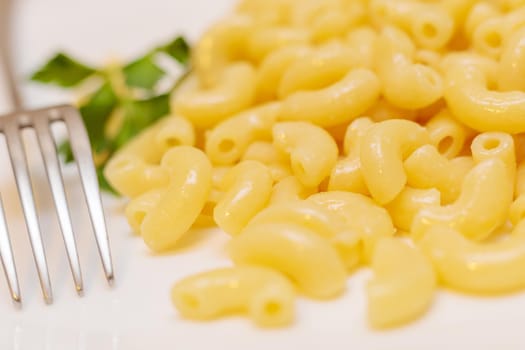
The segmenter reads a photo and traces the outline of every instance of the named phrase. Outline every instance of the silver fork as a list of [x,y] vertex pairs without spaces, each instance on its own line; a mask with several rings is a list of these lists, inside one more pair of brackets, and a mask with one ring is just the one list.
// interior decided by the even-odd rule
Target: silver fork
[[[74,107],[65,105],[36,110],[23,110],[20,97],[17,90],[9,53],[9,16],[12,4],[11,0],[0,0],[0,67],[4,72],[3,76],[7,78],[7,86],[14,109],[13,113],[0,117],[0,132],[4,135],[22,207],[44,299],[46,303],[51,304],[53,300],[52,290],[45,252],[42,240],[42,232],[37,213],[26,154],[21,136],[22,128],[33,128],[37,136],[39,148],[44,161],[47,177],[52,194],[76,290],[81,296],[84,287],[74,234],[66,197],[56,144],[51,132],[51,123],[63,122],[68,132],[69,139],[81,181],[82,186],[103,267],[107,281],[112,284],[114,276],[108,236],[89,139],[80,115]],[[0,257],[13,301],[17,304],[22,302],[17,273],[2,203],[0,197]]]

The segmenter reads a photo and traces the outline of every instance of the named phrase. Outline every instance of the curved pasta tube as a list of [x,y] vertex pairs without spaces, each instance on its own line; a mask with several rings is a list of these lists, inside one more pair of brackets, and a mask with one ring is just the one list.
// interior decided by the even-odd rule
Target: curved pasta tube
[[257,101],[267,101],[277,99],[277,92],[285,71],[296,61],[309,53],[311,49],[307,46],[290,46],[288,47],[284,47],[267,55],[260,65],[257,72]]
[[243,161],[237,165],[226,175],[221,184],[224,194],[214,209],[213,217],[218,226],[227,233],[234,235],[239,233],[256,213],[266,206],[270,196],[273,182],[268,168],[264,165],[256,161]]
[[274,184],[270,198],[269,202],[269,206],[284,203],[290,202],[294,202],[305,199],[309,196],[316,192],[318,188],[306,187],[294,176],[288,176]]
[[368,300],[368,309],[369,321],[374,328],[386,328],[405,323],[417,318],[426,312],[432,303],[436,286],[436,277],[431,262],[417,249],[398,239],[391,238],[380,241],[377,245],[372,262],[372,268],[374,275],[373,279],[368,282],[366,289]]
[[140,133],[113,155],[104,168],[104,174],[107,180],[118,193],[128,197],[135,197],[151,189],[167,186],[169,177],[165,171],[157,166],[163,154],[170,148],[180,145],[194,146],[195,140],[195,132],[190,122],[180,116],[169,116],[161,119]]
[[147,246],[154,251],[162,251],[172,248],[183,234],[191,227],[203,208],[211,188],[212,167],[206,155],[201,151],[195,148],[187,146],[180,146],[167,151],[161,161],[161,166],[167,170],[170,175],[170,182],[163,195],[155,206],[146,213],[140,228],[143,238]]
[[172,96],[171,106],[173,110],[182,115],[192,122],[197,128],[204,128],[213,126],[226,118],[247,108],[253,103],[255,98],[256,76],[255,69],[250,65],[243,62],[239,62],[228,66],[222,70],[216,84],[207,88],[201,85],[196,75],[189,76],[181,85]]
[[453,115],[461,122],[478,131],[499,131],[513,134],[525,131],[525,120],[522,116],[525,112],[525,92],[517,91],[500,92],[487,89],[489,73],[482,65],[457,63],[448,65],[446,77],[445,99]]
[[493,3],[487,2],[478,2],[472,6],[466,18],[464,26],[464,33],[468,39],[471,39],[476,28],[487,19],[497,17],[501,14],[499,10]]
[[296,0],[244,0],[237,3],[236,11],[241,14],[248,15],[258,23],[269,24],[275,24],[280,25],[289,24],[291,20],[291,13]]
[[450,159],[457,156],[463,149],[469,137],[470,138],[472,131],[467,128],[453,117],[447,109],[440,112],[430,119],[425,126],[429,134],[431,142],[437,149],[439,153]]
[[290,161],[293,174],[307,187],[313,187],[319,185],[330,173],[337,160],[338,152],[338,148],[335,142],[327,131],[315,125],[305,122],[282,122],[275,124],[273,130],[273,142],[276,147],[290,155]]
[[327,189],[333,191],[343,190],[368,195],[369,193],[365,183],[361,172],[360,151],[360,143],[361,139],[366,132],[374,123],[370,118],[362,117],[355,120],[347,127],[343,142],[343,147],[344,153],[347,157],[338,160],[331,172]]
[[249,145],[241,159],[242,161],[249,160],[253,160],[258,161],[266,165],[269,169],[274,182],[278,182],[292,175],[292,172],[290,168],[288,156],[276,148],[272,143],[264,141],[256,141]]
[[451,39],[454,33],[455,26],[454,19],[455,14],[451,14],[447,9],[442,6],[442,2],[434,4],[416,2],[408,0],[393,1],[385,0],[374,0],[370,2],[370,15],[373,21],[381,26],[394,24],[411,34],[415,41],[421,46],[430,49],[438,49],[444,47]]
[[248,16],[240,15],[235,15],[227,18],[210,28],[200,39],[192,51],[192,64],[198,78],[198,82],[205,88],[209,88],[218,85],[221,78],[221,71],[229,64],[245,55],[244,48],[254,28],[254,23]]
[[213,164],[227,165],[231,165],[239,160],[248,146],[253,142],[259,140],[271,140],[272,134],[272,128],[277,118],[280,108],[280,103],[271,103],[250,109],[221,122],[207,134],[205,148],[208,155]]
[[516,170],[516,176],[515,193],[515,197],[522,196],[520,195],[525,194],[525,161],[521,161]]
[[297,91],[322,89],[341,79],[354,65],[353,58],[355,54],[348,46],[335,42],[325,46],[315,51],[311,51],[303,57],[300,58],[287,69],[281,79],[278,91],[278,95],[280,99],[284,99]]
[[293,224],[277,223],[272,223],[264,225],[254,226],[249,230],[245,230],[231,241],[230,248],[230,256],[236,264],[249,264],[265,266],[278,270],[292,279],[303,293],[312,298],[329,298],[337,296],[345,289],[346,277],[346,269],[337,252],[329,242],[310,229]]
[[396,232],[390,216],[386,210],[376,204],[373,200],[366,196],[354,193],[339,191],[330,191],[328,192],[320,192],[309,197],[306,201],[311,201],[329,210],[338,214],[345,220],[349,231],[356,232],[359,236],[363,246],[362,259],[365,262],[369,262],[377,242],[386,237],[390,237]]
[[472,45],[475,50],[484,55],[489,56],[495,59],[499,58],[501,54],[505,33],[503,23],[501,17],[496,17],[494,18],[488,18],[480,23],[474,30],[472,34]]
[[394,224],[397,228],[406,232],[409,232],[414,218],[421,209],[426,207],[439,206],[441,203],[441,195],[439,191],[433,188],[427,189],[418,189],[407,186],[403,190],[396,198],[385,207],[388,211]]
[[434,227],[428,230],[419,245],[432,261],[442,283],[460,291],[484,294],[508,293],[525,287],[525,226],[522,220],[513,230],[512,234],[507,239],[491,243],[476,243],[467,239],[459,232],[451,228],[441,227]]
[[414,121],[418,118],[418,114],[416,110],[411,110],[400,108],[391,104],[383,98],[380,98],[375,105],[374,105],[363,114],[367,116],[374,122],[380,122],[391,119],[405,119]]
[[158,204],[163,195],[166,190],[165,188],[157,188],[144,193],[141,195],[131,200],[126,207],[125,212],[126,217],[130,226],[135,232],[140,233],[140,228],[145,217],[149,211],[155,208]]
[[430,142],[428,132],[417,123],[404,120],[388,120],[371,126],[361,140],[360,147],[360,152],[361,170],[366,184],[373,198],[380,204],[385,204],[393,200],[401,191],[404,187],[407,181],[407,177],[403,165],[403,160],[416,149],[421,146]]
[[407,184],[413,187],[423,189],[436,188],[441,194],[443,204],[447,204],[456,200],[461,192],[463,180],[466,175],[474,166],[474,160],[470,157],[458,157],[450,160],[441,155],[437,149],[431,145],[424,145],[413,152],[404,162],[404,167],[407,177]]
[[104,170],[104,173],[110,185],[119,193],[127,197],[133,198],[152,189],[166,187],[169,182],[169,176],[167,172],[157,165],[147,163],[142,159],[132,154],[125,154],[118,154],[109,161]]
[[421,238],[432,225],[444,225],[457,230],[470,239],[478,241],[488,237],[494,229],[504,223],[507,217],[513,194],[513,185],[510,179],[505,163],[497,158],[484,160],[478,164],[468,173],[463,182],[461,193],[457,200],[449,205],[423,208],[416,216],[412,225],[412,233],[416,239]]
[[354,268],[360,260],[361,248],[360,243],[360,236],[354,231],[348,228],[344,218],[323,206],[318,204],[313,201],[304,201],[289,202],[271,206],[263,210],[252,219],[244,230],[248,231],[255,226],[276,223],[280,223],[293,224],[310,229],[322,237],[326,238],[337,250],[342,260],[348,269]]
[[341,38],[349,31],[349,29],[361,23],[366,15],[366,13],[364,5],[354,1],[351,8],[332,9],[316,16],[311,26],[312,40],[315,43],[320,43]]
[[471,144],[471,148],[472,156],[475,162],[479,163],[487,159],[498,158],[502,160],[505,164],[512,183],[515,183],[516,167],[516,155],[514,143],[514,140],[511,135],[500,132],[487,132],[478,135],[474,138]]
[[237,266],[212,270],[187,277],[175,283],[171,290],[171,301],[183,317],[198,320],[209,320],[225,314],[239,312],[247,312],[255,323],[260,326],[267,327],[283,326],[292,323],[294,316],[295,289],[292,283],[279,273],[268,268],[252,266]]
[[284,27],[279,27],[271,26],[273,27],[259,28],[250,36],[248,43],[247,41],[248,54],[252,61],[256,62],[260,62],[264,60],[266,56],[277,49],[291,45],[307,45],[310,41],[310,33],[308,30],[300,28]]
[[519,77],[525,75],[525,28],[522,28],[510,36],[504,43],[502,53],[500,59],[498,79],[498,87],[500,90],[507,91],[516,90],[525,91],[525,84]]
[[345,43],[352,50],[353,54],[352,59],[355,67],[361,67],[370,69],[374,69],[374,61],[376,46],[376,41],[378,36],[375,30],[370,27],[363,26],[350,31],[347,36]]
[[377,61],[376,59],[377,72],[382,82],[383,88],[383,95],[387,101],[398,107],[408,109],[418,109],[430,105],[435,102],[443,96],[443,84],[441,76],[436,70],[427,66],[417,63],[413,63],[414,48],[412,44],[409,50],[407,50],[407,44],[399,45],[405,42],[410,43],[410,39],[401,31],[395,28],[390,27],[384,29],[377,42]]
[[351,70],[338,81],[327,87],[311,91],[299,91],[292,94],[283,100],[283,106],[280,117],[281,120],[295,120],[308,121],[324,127],[339,125],[354,119],[371,107],[378,99],[380,92],[380,82],[376,75],[371,70],[360,68]]
[[525,218],[525,195],[522,194],[517,197],[512,203],[509,210],[509,219],[513,225],[517,225],[521,220]]

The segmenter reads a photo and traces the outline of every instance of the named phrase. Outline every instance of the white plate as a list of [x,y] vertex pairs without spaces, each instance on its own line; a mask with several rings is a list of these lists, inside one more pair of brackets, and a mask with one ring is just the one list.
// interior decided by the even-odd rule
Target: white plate
[[[52,306],[45,306],[41,297],[19,206],[9,171],[3,171],[0,177],[3,198],[8,211],[24,299],[24,309],[17,310],[12,307],[4,281],[0,279],[0,349],[68,349],[212,349],[320,349],[521,349],[525,348],[525,294],[496,298],[475,298],[440,291],[431,310],[425,317],[411,325],[391,331],[377,332],[370,330],[366,322],[366,301],[363,290],[369,272],[363,271],[348,280],[348,290],[344,297],[334,301],[320,303],[302,299],[298,301],[296,323],[288,329],[268,331],[255,328],[247,318],[235,317],[208,323],[196,323],[182,320],[170,305],[168,291],[174,281],[191,273],[230,264],[223,249],[228,237],[217,230],[190,233],[174,254],[151,256],[140,239],[133,236],[122,216],[123,202],[104,196],[116,271],[116,285],[111,289],[105,284],[74,170],[68,167],[66,181],[71,199],[86,287],[85,297],[79,298],[75,294],[51,202],[45,196],[45,176],[37,170],[36,183],[42,193],[39,197],[43,225],[47,230],[45,238],[56,301]],[[179,33],[186,33],[192,40],[214,19],[224,14],[234,2],[230,0],[215,1],[197,0],[186,1],[160,0],[138,1],[114,0],[20,0],[17,22],[17,61],[20,77],[26,76],[59,48],[92,62],[102,62],[110,56],[130,57]],[[38,106],[64,101],[64,95],[45,88],[31,86],[23,89],[29,105]],[[38,163],[38,158],[33,151],[31,158]]]

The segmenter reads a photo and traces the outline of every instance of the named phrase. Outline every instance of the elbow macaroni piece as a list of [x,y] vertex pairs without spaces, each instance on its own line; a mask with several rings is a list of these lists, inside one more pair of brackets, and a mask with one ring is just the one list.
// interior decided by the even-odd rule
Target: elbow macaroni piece
[[111,186],[119,193],[125,196],[132,198],[153,189],[166,187],[169,182],[169,176],[167,172],[157,165],[148,164],[144,160],[133,154],[120,153],[116,155],[109,161],[104,170],[104,174]]
[[269,202],[269,206],[283,203],[294,202],[306,199],[309,196],[317,192],[317,188],[313,187],[306,187],[294,176],[288,176],[274,184],[270,198]]
[[395,226],[402,231],[409,232],[414,218],[421,209],[431,206],[439,206],[441,202],[441,195],[439,191],[433,188],[427,189],[420,189],[412,188],[407,186],[403,190],[396,198],[385,207],[389,213]]
[[377,242],[386,237],[390,237],[396,232],[390,216],[386,210],[378,205],[368,197],[360,194],[340,191],[330,191],[328,192],[320,192],[309,197],[306,201],[311,201],[323,207],[340,215],[346,222],[347,227],[349,232],[356,232],[359,236],[362,243],[362,261],[366,263],[370,261]]
[[361,249],[360,244],[360,236],[353,230],[348,228],[344,218],[323,206],[312,201],[306,201],[289,202],[269,207],[263,210],[250,221],[245,230],[248,231],[253,228],[267,224],[278,223],[294,224],[311,230],[331,242],[338,252],[347,269],[351,269],[355,267],[360,260]]
[[375,328],[386,328],[405,323],[421,315],[428,310],[433,300],[436,283],[436,277],[431,262],[417,249],[396,238],[389,238],[379,241],[372,260],[372,269],[374,273],[374,278],[368,282],[366,289],[368,298],[368,314],[371,325]]
[[212,166],[203,152],[195,148],[187,146],[181,146],[172,149],[165,154],[161,161],[161,167],[165,168],[171,177],[169,185],[157,204],[146,213],[140,228],[144,241],[149,248],[157,252],[172,248],[183,234],[187,232],[198,216],[205,204],[211,188]]
[[399,194],[406,184],[407,178],[403,165],[404,159],[417,148],[430,142],[428,132],[417,123],[404,120],[388,120],[374,125],[367,131],[361,140],[360,147],[360,152],[361,170],[366,184],[373,198],[380,204],[385,204],[391,201]]
[[483,161],[476,165],[467,175],[464,180],[459,198],[453,203],[449,205],[423,208],[417,215],[413,222],[411,231],[415,239],[421,238],[430,227],[438,225],[444,225],[457,230],[469,239],[478,241],[486,238],[499,226],[505,222],[512,199],[513,185],[504,162],[497,158],[491,158]]
[[487,88],[488,80],[491,74],[487,72],[487,68],[480,65],[461,63],[452,63],[448,67],[446,78],[445,98],[452,113],[459,121],[478,131],[500,131],[514,134],[516,133],[525,132],[525,120],[522,116],[525,112],[525,92],[517,91],[492,91]]
[[172,109],[192,122],[196,127],[201,128],[214,126],[226,118],[243,110],[252,105],[255,99],[256,77],[255,69],[251,65],[241,62],[228,66],[222,71],[217,83],[210,87],[203,87],[196,76],[192,75],[187,78],[176,91],[172,98],[171,105]]
[[299,91],[292,94],[283,100],[283,106],[280,117],[281,120],[296,121],[308,121],[324,127],[339,125],[351,121],[370,108],[378,99],[380,92],[380,83],[378,78],[375,73],[370,70],[361,68],[357,68],[349,71],[342,79],[327,87],[311,91]]
[[136,232],[140,234],[140,228],[145,217],[149,211],[155,208],[158,204],[163,195],[166,190],[165,188],[157,188],[144,193],[141,195],[131,200],[126,207],[125,212],[128,222],[132,229]]
[[498,84],[499,90],[508,91],[516,90],[525,91],[525,84],[520,77],[525,75],[525,28],[522,28],[511,35],[504,43],[499,65]]
[[209,320],[225,314],[237,312],[247,312],[256,324],[263,327],[273,327],[287,325],[293,321],[295,291],[292,283],[279,273],[273,270],[262,267],[250,266],[236,266],[238,267],[223,268],[197,274],[180,280],[171,289],[171,300],[183,317],[199,320]]
[[431,143],[438,149],[439,153],[450,159],[459,155],[472,133],[472,131],[467,128],[456,120],[449,111],[445,109],[438,113],[427,122],[426,127],[430,137]]
[[404,162],[404,168],[407,175],[407,184],[415,188],[426,189],[435,188],[440,192],[444,204],[450,203],[456,200],[460,193],[463,180],[466,175],[474,166],[474,160],[470,157],[458,157],[450,160],[441,155],[435,147],[430,145],[424,145],[413,152]]
[[292,171],[290,168],[288,156],[276,148],[271,142],[261,141],[255,141],[246,150],[241,159],[241,161],[252,160],[258,161],[266,165],[269,169],[274,182],[278,182],[287,177],[292,176]]
[[331,170],[336,164],[339,149],[329,133],[320,127],[306,122],[281,122],[276,124],[273,129],[273,135],[274,145],[280,150],[289,154],[291,167],[293,173],[304,186],[313,187],[318,185],[329,175]]
[[438,72],[427,66],[412,62],[412,56],[415,54],[413,45],[410,40],[402,31],[390,27],[383,30],[382,34],[377,41],[377,53],[376,66],[378,75],[382,82],[383,88],[383,94],[386,100],[396,106],[401,108],[412,109],[418,109],[430,105],[435,102],[443,96],[443,84],[441,76]]
[[310,297],[324,299],[337,296],[344,290],[346,281],[346,269],[337,252],[328,241],[309,229],[294,224],[276,223],[272,223],[264,225],[255,226],[245,230],[231,241],[230,250],[230,256],[236,264],[249,264],[266,266],[277,270],[288,276],[296,283],[300,290]]
[[218,226],[226,232],[232,235],[238,235],[255,214],[265,207],[270,197],[273,183],[270,172],[266,166],[256,161],[243,161],[230,170],[223,180],[219,187],[225,192],[215,207],[213,214],[214,219]]
[[271,103],[250,109],[223,121],[210,131],[206,138],[206,152],[213,164],[224,165],[231,165],[239,160],[248,146],[255,141],[264,140],[271,140],[272,134],[272,128],[276,120],[280,107],[280,103]]
[[460,291],[483,294],[509,293],[525,287],[525,276],[523,272],[525,267],[525,225],[521,220],[507,239],[492,243],[476,243],[467,239],[459,232],[450,228],[434,227],[427,231],[420,244],[423,250],[432,260],[442,283]]

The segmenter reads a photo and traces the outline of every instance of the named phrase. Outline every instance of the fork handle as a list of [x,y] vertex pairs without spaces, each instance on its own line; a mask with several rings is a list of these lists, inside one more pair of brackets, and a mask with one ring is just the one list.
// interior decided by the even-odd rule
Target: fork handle
[[14,7],[14,1],[10,0],[0,0],[0,76],[5,77],[7,84],[7,91],[11,106],[15,110],[20,110],[22,107],[22,100],[17,87],[13,66],[10,47],[11,47],[11,32]]

